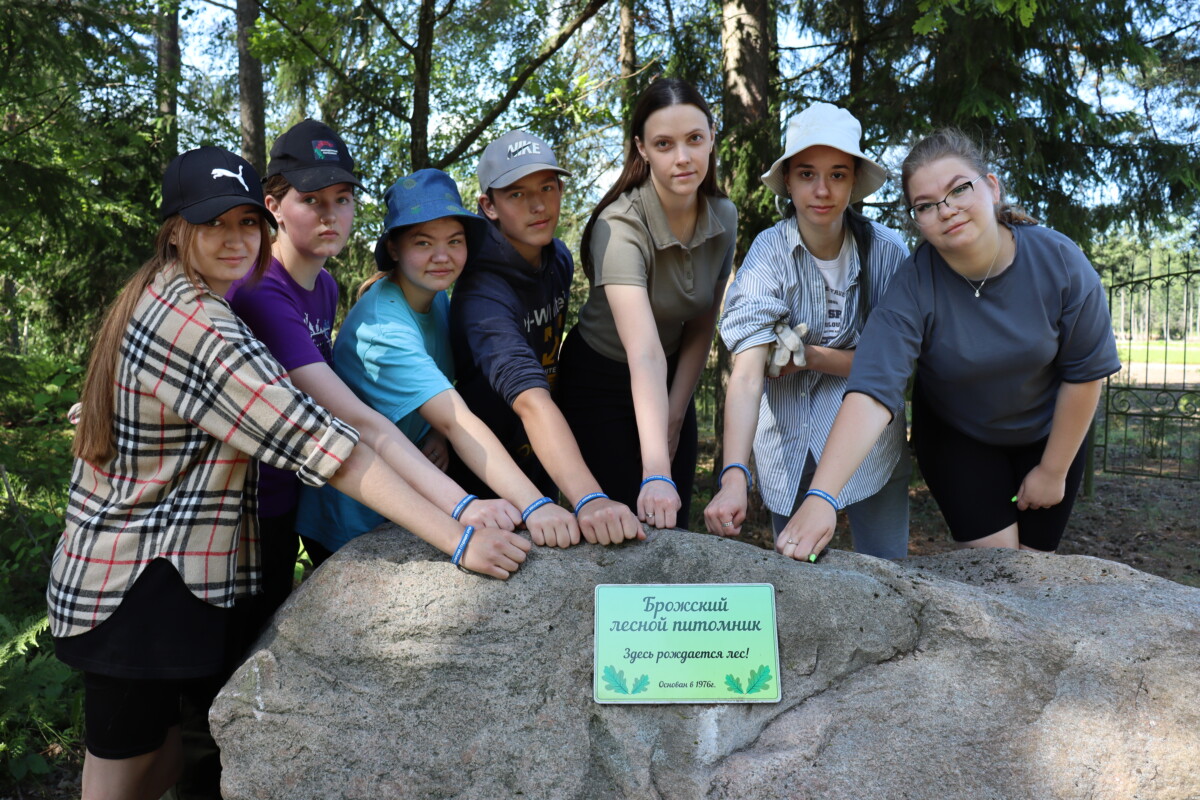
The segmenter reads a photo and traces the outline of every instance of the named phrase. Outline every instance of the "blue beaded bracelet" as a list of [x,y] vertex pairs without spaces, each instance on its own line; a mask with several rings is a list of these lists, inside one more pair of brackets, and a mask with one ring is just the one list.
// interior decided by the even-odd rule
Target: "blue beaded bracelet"
[[583,506],[589,502],[596,499],[609,499],[605,493],[601,492],[594,492],[583,496],[576,505],[573,513],[578,516]]
[[452,519],[459,520],[462,514],[470,503],[475,500],[478,499],[476,495],[468,494],[463,498],[462,498],[454,508],[452,512]]
[[739,462],[735,462],[727,465],[722,469],[718,477],[718,482],[717,487],[720,491],[722,477],[729,469],[740,469],[745,475],[747,483],[747,490],[753,488],[753,478],[750,469],[744,464]]
[[467,526],[464,531],[456,548],[451,560],[453,564],[461,570],[463,568],[460,564],[462,558],[466,550],[470,540],[475,530],[473,526]]
[[649,483],[655,481],[663,481],[669,484],[678,492],[678,488],[670,476],[662,475],[651,475],[642,480],[639,488],[644,488]]
[[529,516],[535,511],[543,506],[553,502],[552,498],[546,497],[542,497],[533,502],[523,511],[521,516],[522,522],[526,522]]
[[821,498],[831,504],[835,511],[840,510],[840,507],[835,497],[825,491],[818,489],[810,489],[805,493],[805,497],[812,496],[816,496]]

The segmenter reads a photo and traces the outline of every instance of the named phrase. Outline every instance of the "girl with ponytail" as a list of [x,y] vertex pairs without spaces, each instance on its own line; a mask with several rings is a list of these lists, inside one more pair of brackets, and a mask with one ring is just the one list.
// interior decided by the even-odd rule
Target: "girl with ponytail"
[[590,294],[562,350],[557,398],[583,456],[607,496],[634,509],[641,521],[661,529],[687,524],[697,456],[697,432],[693,394],[711,346],[726,281],[732,267],[738,212],[717,187],[714,116],[695,88],[682,80],[659,78],[645,90],[634,107],[623,171],[590,217],[581,242],[581,259],[590,283]]

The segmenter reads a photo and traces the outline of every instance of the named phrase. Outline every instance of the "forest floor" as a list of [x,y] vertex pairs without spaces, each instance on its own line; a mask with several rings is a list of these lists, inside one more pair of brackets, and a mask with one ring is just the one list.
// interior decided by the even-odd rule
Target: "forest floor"
[[[1066,555],[1085,555],[1118,561],[1142,571],[1200,589],[1200,482],[1158,477],[1096,473],[1092,495],[1078,497],[1058,553]],[[910,556],[937,554],[956,549],[949,531],[924,482],[910,488]],[[741,539],[766,548],[773,547],[768,514],[762,509],[754,513],[744,526]],[[853,550],[844,513],[839,515],[839,526],[830,548]],[[698,519],[698,529],[703,530],[703,502],[699,496],[693,502],[692,519]],[[697,488],[706,497],[711,497],[711,483],[702,484]]]
[[[1058,553],[1065,555],[1086,555],[1120,562],[1139,570],[1200,589],[1200,483],[1175,479],[1103,474],[1096,475],[1093,496],[1078,498]],[[909,555],[927,555],[950,551],[955,547],[935,502],[924,484],[910,489],[911,528]],[[841,549],[852,549],[847,531],[841,526],[832,546]]]
[[[1079,497],[1059,553],[1071,555],[1086,555],[1118,561],[1143,571],[1200,589],[1200,483],[1173,479],[1100,473],[1096,477],[1092,497]],[[954,545],[938,510],[926,487],[922,484],[910,488],[911,516],[910,555],[929,555],[953,550]],[[11,789],[0,795],[0,800],[66,800],[80,797],[80,759],[69,758],[39,786],[27,786],[13,794]],[[751,521],[744,528],[742,539],[763,547],[770,547],[769,523]],[[711,480],[698,482],[699,495],[694,501],[693,516],[703,511],[704,498],[711,496]],[[837,549],[852,549],[843,519],[831,546]]]

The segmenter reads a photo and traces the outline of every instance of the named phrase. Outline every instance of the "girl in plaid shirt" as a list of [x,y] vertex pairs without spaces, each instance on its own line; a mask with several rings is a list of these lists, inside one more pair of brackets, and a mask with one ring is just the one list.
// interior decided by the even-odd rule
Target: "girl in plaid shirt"
[[249,163],[220,148],[204,147],[176,157],[164,175],[162,218],[154,255],[132,278],[108,313],[96,341],[85,384],[64,533],[55,554],[48,590],[49,616],[59,658],[84,671],[87,751],[83,779],[83,797],[157,798],[175,782],[183,757],[177,719],[182,698],[211,699],[246,644],[233,605],[260,590],[256,507],[257,460],[294,471],[310,486],[329,482],[430,542],[469,568],[504,579],[519,567],[531,545],[518,535],[496,529],[465,529],[411,488],[358,439],[358,433],[289,384],[284,371],[232,312],[222,296],[234,280],[268,265],[268,223],[258,177]]

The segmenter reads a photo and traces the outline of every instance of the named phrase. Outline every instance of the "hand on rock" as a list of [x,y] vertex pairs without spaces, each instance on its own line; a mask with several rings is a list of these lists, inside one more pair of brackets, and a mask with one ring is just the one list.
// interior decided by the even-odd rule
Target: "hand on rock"
[[526,558],[532,546],[528,540],[518,534],[493,528],[482,528],[475,531],[460,562],[462,566],[469,570],[501,579],[506,579],[519,568]]
[[470,503],[460,516],[460,521],[465,525],[471,525],[478,529],[488,527],[511,531],[515,530],[520,523],[520,511],[507,501],[502,499],[475,499]]
[[633,539],[646,539],[645,532],[632,511],[622,503],[605,498],[598,498],[584,505],[579,514],[578,520],[583,537],[590,543],[604,545],[614,544]]
[[565,548],[578,543],[580,539],[579,525],[573,514],[554,503],[546,503],[531,513],[525,523],[534,543],[540,546],[560,547]]

